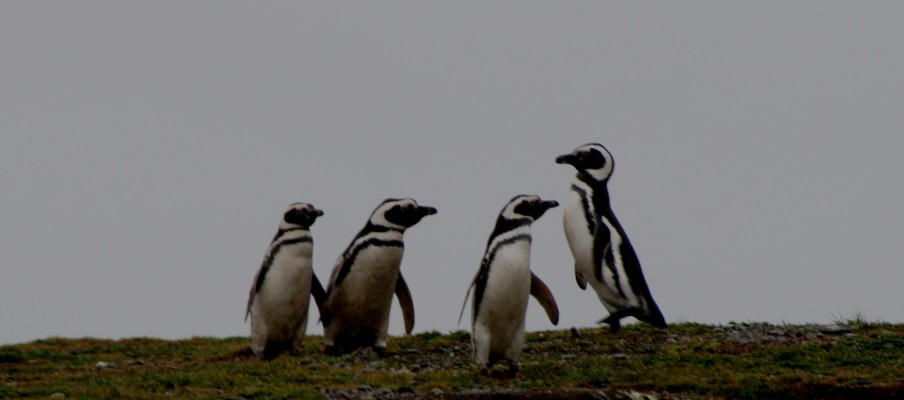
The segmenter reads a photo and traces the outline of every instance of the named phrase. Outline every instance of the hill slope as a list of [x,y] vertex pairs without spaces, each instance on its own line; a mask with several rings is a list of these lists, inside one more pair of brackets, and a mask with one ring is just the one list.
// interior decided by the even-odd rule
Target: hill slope
[[660,398],[889,398],[904,398],[904,325],[853,323],[842,326],[731,324],[723,327],[681,323],[660,331],[644,326],[627,326],[615,336],[600,328],[529,333],[520,372],[515,379],[481,377],[471,362],[469,336],[464,331],[449,334],[429,333],[390,339],[388,357],[380,359],[370,349],[342,357],[323,356],[319,337],[310,337],[300,356],[284,355],[269,363],[256,360],[248,351],[248,338],[197,338],[175,341],[142,338],[114,340],[52,338],[0,348],[0,397],[111,398],[316,398],[331,397],[398,398],[421,397],[446,398],[485,398],[491,394],[508,398],[545,398],[551,395],[567,398],[642,398],[641,392]]

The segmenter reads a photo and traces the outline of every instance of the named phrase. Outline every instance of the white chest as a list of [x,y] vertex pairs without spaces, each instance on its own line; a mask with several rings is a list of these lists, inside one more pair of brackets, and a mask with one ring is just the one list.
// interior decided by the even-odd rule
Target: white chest
[[399,274],[403,251],[402,247],[378,246],[370,246],[359,251],[351,268],[341,284],[344,293],[360,299],[361,306],[373,305],[377,308],[384,308],[386,303],[390,302],[395,286],[395,282]]
[[301,297],[298,293],[309,293],[310,289],[312,269],[311,257],[312,253],[312,246],[310,242],[288,246],[280,250],[274,257],[267,273],[262,287],[258,294],[261,298],[263,305],[273,305],[277,306]]
[[564,209],[564,229],[567,241],[575,260],[576,266],[586,277],[589,277],[588,273],[592,273],[593,264],[593,232],[588,229],[588,220],[592,221],[592,216],[587,216],[584,207],[581,195],[573,190],[569,192]]
[[488,274],[487,281],[480,306],[478,319],[490,321],[489,325],[496,325],[500,323],[519,325],[523,322],[530,290],[530,241],[522,240],[517,242],[505,245],[498,249]]

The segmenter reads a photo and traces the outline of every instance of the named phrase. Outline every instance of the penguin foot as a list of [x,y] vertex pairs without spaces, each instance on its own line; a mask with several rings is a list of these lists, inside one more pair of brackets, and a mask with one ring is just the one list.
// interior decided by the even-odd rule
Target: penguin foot
[[373,349],[374,353],[380,358],[385,358],[389,355],[386,348],[382,347],[374,346]]
[[342,352],[337,346],[333,345],[326,345],[324,349],[324,353],[331,356],[338,356],[342,355]]
[[512,379],[516,377],[519,371],[519,365],[515,362],[510,362],[509,364],[509,368],[507,369],[505,377],[508,378]]
[[614,334],[618,332],[620,328],[620,323],[618,320],[612,321],[610,321],[611,316],[610,318],[600,319],[602,320],[597,321],[597,324],[607,324],[609,327],[609,332]]
[[620,328],[620,320],[628,315],[624,312],[618,311],[611,314],[605,318],[597,322],[600,324],[606,323],[605,324],[609,325],[610,333],[617,333]]

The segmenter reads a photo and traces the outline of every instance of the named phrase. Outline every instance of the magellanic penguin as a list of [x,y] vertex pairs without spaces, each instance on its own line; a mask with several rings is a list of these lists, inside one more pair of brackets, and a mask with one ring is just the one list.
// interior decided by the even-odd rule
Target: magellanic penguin
[[612,210],[607,186],[614,167],[613,157],[605,147],[597,143],[589,143],[576,148],[573,152],[557,157],[556,163],[573,165],[577,170],[564,211],[564,230],[575,261],[575,271],[577,284],[583,291],[588,283],[596,292],[600,300],[610,314],[598,322],[608,324],[612,333],[619,331],[621,319],[630,316],[660,328],[666,327],[666,321],[652,297],[642,272],[639,260],[624,230]]
[[323,313],[324,289],[312,270],[312,258],[313,244],[310,227],[318,217],[323,215],[323,211],[308,203],[292,203],[283,215],[277,232],[269,246],[261,266],[255,277],[250,291],[245,318],[251,317],[251,347],[255,355],[262,359],[272,359],[285,350],[292,350],[301,344],[306,330],[309,302],[309,298],[313,295],[322,315]]
[[[535,195],[518,195],[510,200],[501,211],[491,234],[477,274],[469,287],[465,299],[466,304],[470,290],[474,289],[472,304],[472,345],[475,362],[484,374],[498,360],[507,360],[510,374],[517,373],[519,357],[524,344],[526,311],[529,295],[533,295],[541,304],[554,325],[558,324],[558,310],[554,297],[548,288],[530,269],[531,224],[549,209],[557,206],[558,202],[550,200],[544,201]],[[459,318],[464,310],[464,303]]]
[[387,331],[393,292],[398,297],[405,323],[406,334],[410,333],[414,325],[414,310],[410,291],[400,272],[400,265],[404,250],[403,235],[405,230],[416,224],[425,216],[437,213],[434,207],[420,206],[413,198],[387,199],[375,208],[365,226],[356,236],[338,259],[332,272],[326,296],[327,317],[323,318],[325,351],[329,354],[339,354],[346,353],[361,347],[372,347],[378,355],[385,356]]

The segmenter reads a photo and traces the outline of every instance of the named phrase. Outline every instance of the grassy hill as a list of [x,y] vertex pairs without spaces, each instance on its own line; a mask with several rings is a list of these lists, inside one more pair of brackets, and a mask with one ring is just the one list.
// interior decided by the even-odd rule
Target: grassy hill
[[855,322],[830,326],[805,325],[733,324],[722,326],[679,324],[660,331],[642,325],[628,326],[614,336],[601,328],[529,333],[519,375],[515,379],[490,378],[479,375],[471,359],[468,332],[428,333],[390,339],[388,358],[379,358],[370,350],[335,358],[321,353],[320,337],[310,337],[300,355],[284,355],[271,362],[260,362],[250,354],[247,338],[197,338],[175,341],[141,338],[114,340],[50,338],[23,344],[0,347],[0,398],[211,398],[236,399],[287,398],[490,398],[627,398],[721,398],[744,399],[773,398],[904,398],[904,325]]

